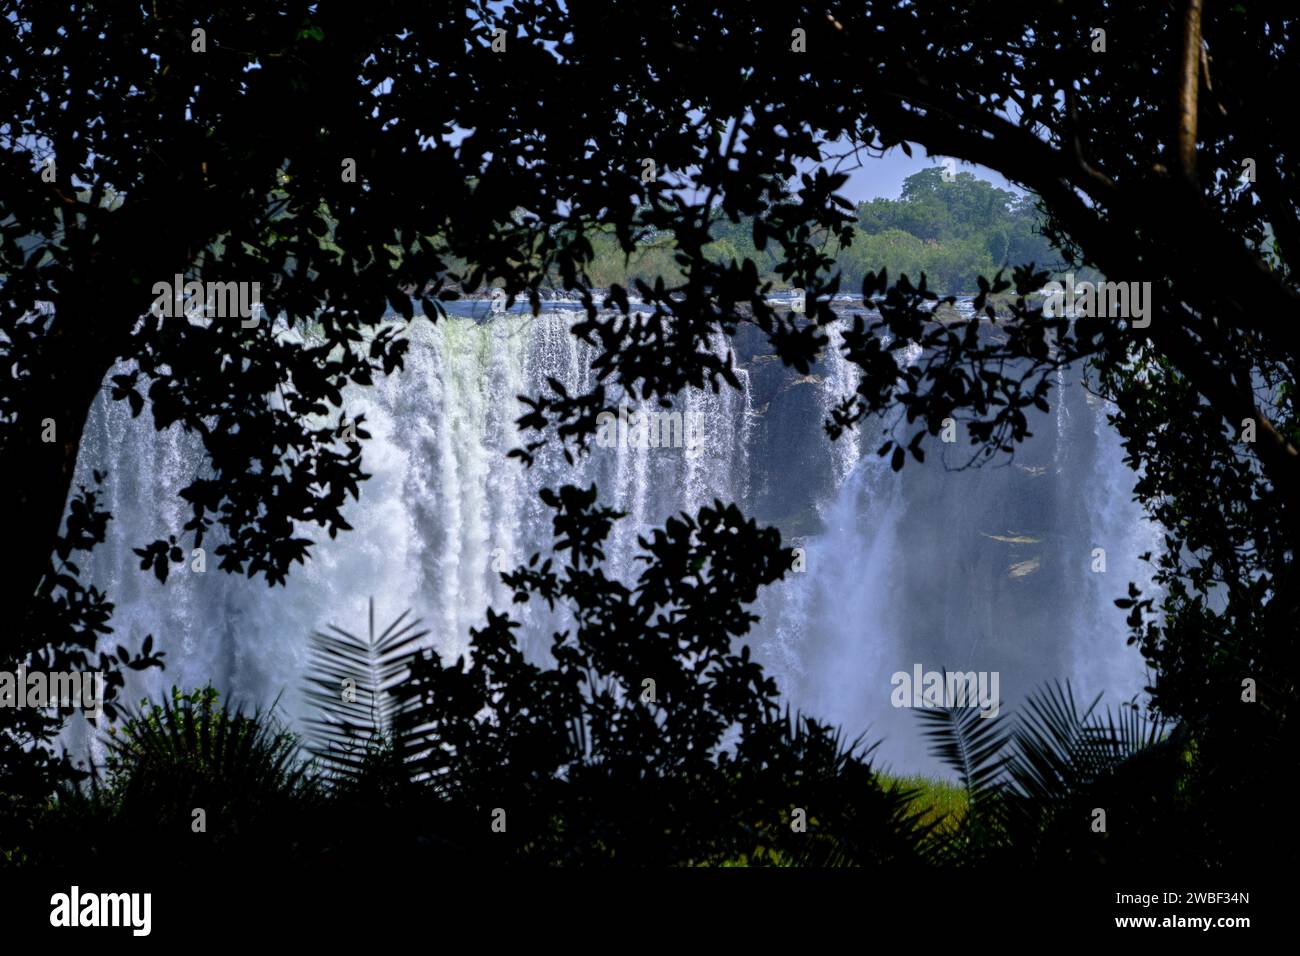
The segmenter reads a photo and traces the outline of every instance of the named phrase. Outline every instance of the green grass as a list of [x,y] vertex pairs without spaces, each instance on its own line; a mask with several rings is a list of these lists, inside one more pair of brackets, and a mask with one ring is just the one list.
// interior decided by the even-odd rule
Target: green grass
[[912,802],[915,808],[921,812],[923,823],[946,817],[951,824],[959,821],[965,814],[967,807],[966,795],[962,788],[949,782],[925,776],[890,777],[882,775],[881,780],[883,784],[913,791]]

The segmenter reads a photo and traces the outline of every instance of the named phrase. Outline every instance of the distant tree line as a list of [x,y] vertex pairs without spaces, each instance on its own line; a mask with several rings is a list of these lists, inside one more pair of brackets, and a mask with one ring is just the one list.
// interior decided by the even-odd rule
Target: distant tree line
[[[857,204],[850,243],[828,239],[828,249],[848,289],[858,288],[868,272],[906,275],[915,281],[925,274],[929,287],[943,294],[977,293],[979,276],[1030,262],[1054,272],[1063,265],[1060,257],[1043,234],[1045,219],[1034,196],[1002,189],[965,171],[945,181],[943,168],[935,166],[908,176],[898,199],[877,198]],[[648,233],[627,258],[612,232],[597,234],[591,241],[596,254],[589,271],[597,285],[629,285],[637,279],[650,283],[657,276],[682,278],[670,237]],[[787,285],[776,273],[781,251],[771,246],[759,251],[754,242],[752,216],[734,223],[718,213],[710,228],[714,239],[707,248],[720,263],[754,261],[762,276],[778,289]]]

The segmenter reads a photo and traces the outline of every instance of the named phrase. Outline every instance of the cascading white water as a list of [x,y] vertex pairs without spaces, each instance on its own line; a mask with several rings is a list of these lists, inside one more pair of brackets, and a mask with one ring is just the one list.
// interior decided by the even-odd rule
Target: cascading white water
[[[371,596],[381,625],[409,607],[431,628],[430,643],[446,656],[465,652],[469,629],[484,622],[486,606],[509,607],[509,596],[496,575],[550,545],[550,512],[537,500],[540,487],[596,482],[605,502],[626,513],[609,547],[609,573],[635,577],[636,534],[720,497],[753,515],[772,488],[821,488],[804,518],[770,513],[769,522],[797,521],[808,565],[762,596],[753,644],[795,707],[886,741],[885,758],[901,770],[933,767],[917,749],[914,716],[889,707],[889,677],[913,665],[1003,669],[1003,698],[1016,698],[1045,676],[1078,677],[1126,698],[1142,685],[1140,659],[1123,641],[1122,615],[1111,606],[1152,536],[1125,493],[1133,486],[1099,410],[1080,403],[1042,420],[1058,469],[1027,487],[1065,506],[1019,515],[1020,471],[945,472],[935,452],[922,470],[911,465],[898,476],[874,452],[876,436],[848,435],[832,447],[820,429],[830,403],[852,392],[857,374],[839,353],[837,327],[816,379],[817,401],[799,427],[818,436],[798,460],[785,453],[796,437],[779,413],[800,398],[802,383],[792,371],[755,401],[757,364],[738,364],[741,389],[691,390],[674,406],[703,423],[699,456],[679,447],[598,447],[571,466],[552,442],[530,470],[505,454],[523,442],[514,422],[524,410],[516,396],[539,393],[555,377],[574,395],[593,385],[593,349],[569,334],[577,313],[557,311],[536,318],[517,314],[416,323],[404,371],[344,395],[349,416],[364,412],[372,439],[364,445],[364,470],[372,476],[344,512],[354,529],[333,540],[319,534],[311,557],[281,589],[218,572],[213,559],[204,574],[180,566],[164,587],[140,569],[130,548],[179,531],[188,515],[176,493],[204,467],[198,443],[174,428],[162,433],[103,395],[93,410],[78,469],[87,484],[92,467],[106,471],[111,537],[92,557],[88,574],[117,604],[112,642],[135,646],[148,633],[167,654],[167,672],[129,675],[134,696],[211,683],[246,704],[267,705],[279,695],[290,716],[301,716],[299,694],[310,632],[330,623],[361,630]],[[1022,536],[1042,543],[1037,567],[1058,566],[1053,575],[1009,575],[1003,549],[1029,547],[994,522],[1049,522],[1048,513],[1066,515],[1057,526]],[[1095,545],[1108,548],[1108,574],[1072,579]],[[1089,442],[1073,454],[1068,424],[1089,408]],[[654,410],[638,397],[629,397],[629,409]],[[731,344],[719,337],[712,345],[721,355]]]
[[899,569],[890,557],[900,545],[898,534],[902,511],[897,478],[886,459],[872,456],[862,459],[821,512],[827,530],[804,543],[806,570],[791,576],[774,600],[765,602],[769,615],[759,626],[761,634],[770,634],[762,656],[784,675],[782,686],[798,706],[811,716],[846,727],[852,737],[866,730],[874,738],[890,736],[882,721],[896,725],[895,715],[880,708],[882,698],[887,704],[888,678],[897,668],[899,635],[889,622],[897,610],[892,599]]
[[[1140,697],[1149,679],[1142,659],[1135,653],[1121,653],[1114,641],[1118,613],[1113,600],[1127,596],[1128,582],[1135,582],[1146,597],[1155,597],[1151,576],[1164,544],[1160,526],[1147,519],[1131,495],[1136,477],[1127,468],[1115,466],[1123,454],[1119,437],[1104,419],[1115,408],[1103,400],[1090,397],[1093,406],[1090,421],[1095,442],[1086,508],[1089,519],[1090,544],[1086,557],[1089,573],[1082,579],[1087,590],[1071,619],[1073,630],[1069,671],[1076,684],[1091,697],[1103,692],[1111,706]],[[1143,553],[1151,555],[1149,562],[1140,558]]]
[[[855,392],[859,379],[859,369],[843,358],[843,335],[847,324],[845,319],[840,318],[826,328],[828,336],[826,370],[823,380],[822,391],[823,417],[829,420],[832,406],[838,401]],[[841,435],[835,442],[833,449],[834,480],[837,487],[843,484],[856,465],[861,455],[862,437],[860,430]]]

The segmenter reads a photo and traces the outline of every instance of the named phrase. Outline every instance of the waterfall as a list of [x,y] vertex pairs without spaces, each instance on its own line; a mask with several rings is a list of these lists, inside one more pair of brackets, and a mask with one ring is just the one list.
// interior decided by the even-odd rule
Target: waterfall
[[[843,357],[843,335],[847,324],[845,319],[839,318],[827,328],[829,342],[826,348],[827,358],[823,360],[827,371],[823,378],[822,398],[824,418],[828,420],[834,403],[855,392],[860,371]],[[851,432],[842,435],[834,444],[834,477],[836,486],[841,486],[852,472],[860,457],[862,445],[861,432]]]
[[[551,619],[513,606],[497,575],[550,545],[550,512],[537,500],[540,487],[596,482],[604,502],[624,512],[608,548],[609,573],[635,578],[636,535],[672,516],[722,498],[803,547],[807,565],[761,595],[752,644],[794,707],[887,743],[880,753],[899,770],[933,769],[916,736],[916,715],[890,706],[890,675],[914,666],[1000,670],[1004,697],[1013,700],[1044,679],[1074,677],[1124,700],[1141,688],[1141,660],[1124,642],[1123,615],[1111,605],[1158,537],[1129,499],[1133,482],[1101,409],[1083,401],[1078,385],[1060,379],[1062,405],[1033,421],[1035,437],[1018,452],[1016,463],[968,471],[947,470],[942,447],[928,442],[927,462],[893,473],[869,424],[831,444],[820,427],[833,401],[853,392],[857,375],[839,351],[840,326],[829,328],[831,346],[811,376],[801,377],[764,353],[766,342],[716,337],[709,346],[721,356],[733,349],[740,389],[690,389],[668,409],[614,389],[611,399],[632,414],[666,413],[699,423],[699,448],[619,443],[568,464],[554,441],[541,449],[531,470],[505,454],[521,444],[519,394],[539,394],[553,377],[575,395],[594,385],[594,349],[569,333],[582,315],[559,306],[542,315],[458,316],[412,325],[405,370],[343,395],[348,416],[364,413],[371,439],[364,443],[362,496],[343,511],[353,529],[332,540],[311,527],[300,530],[318,543],[280,588],[219,572],[214,558],[203,573],[176,566],[165,587],[141,569],[131,547],[180,532],[189,512],[176,494],[206,466],[197,439],[174,427],[162,432],[102,394],[93,409],[78,463],[78,481],[89,485],[91,468],[107,472],[108,538],[86,565],[89,578],[117,604],[109,643],[136,647],[147,633],[166,654],[166,672],[128,673],[128,700],[209,682],[246,704],[266,706],[278,697],[292,720],[303,716],[300,692],[311,632],[328,624],[360,630],[371,596],[381,625],[410,607],[431,631],[427,642],[445,656],[465,653],[469,628],[483,624],[489,604],[522,615],[534,650],[546,646]],[[1107,573],[1089,573],[1088,556],[1099,545],[1107,550]]]
[[[1138,654],[1125,653],[1127,632],[1117,633],[1115,599],[1127,596],[1128,582],[1135,582],[1146,597],[1154,597],[1152,579],[1155,562],[1163,546],[1162,528],[1144,514],[1132,497],[1136,476],[1118,463],[1123,455],[1119,437],[1104,419],[1115,410],[1112,404],[1088,395],[1092,405],[1089,421],[1095,443],[1087,494],[1090,542],[1086,556],[1088,574],[1083,579],[1084,589],[1071,620],[1074,631],[1070,646],[1073,653],[1069,668],[1077,686],[1090,697],[1104,691],[1111,706],[1142,696],[1148,680],[1144,663]],[[1140,560],[1143,553],[1151,554],[1150,562]]]

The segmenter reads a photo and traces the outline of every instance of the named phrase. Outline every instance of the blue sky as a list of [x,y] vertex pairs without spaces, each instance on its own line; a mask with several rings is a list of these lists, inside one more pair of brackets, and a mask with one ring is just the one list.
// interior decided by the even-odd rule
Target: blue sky
[[[850,177],[841,192],[854,203],[879,197],[893,199],[899,198],[904,180],[911,175],[927,167],[941,164],[941,158],[927,156],[923,147],[912,145],[913,154],[910,158],[899,148],[895,147],[880,158],[863,157],[862,168],[849,171]],[[978,178],[987,180],[999,187],[1019,193],[1023,191],[996,172],[981,166],[958,161],[956,170],[970,172]]]

